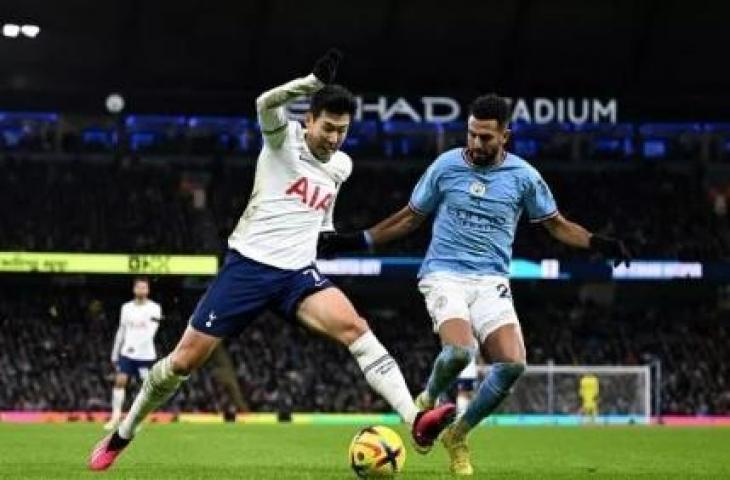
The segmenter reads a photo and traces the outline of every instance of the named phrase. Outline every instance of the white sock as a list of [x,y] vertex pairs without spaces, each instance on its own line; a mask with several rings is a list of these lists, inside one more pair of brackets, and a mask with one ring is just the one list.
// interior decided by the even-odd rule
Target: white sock
[[405,422],[412,424],[418,412],[398,365],[370,330],[352,343],[349,347],[350,351],[362,370],[368,383],[377,392],[398,412]]
[[459,393],[456,400],[457,416],[461,416],[465,411],[469,404],[470,400],[469,396],[465,394]]
[[112,400],[111,404],[112,406],[112,410],[111,417],[115,420],[121,417],[123,405],[125,397],[125,388],[115,387],[112,392]]
[[177,390],[180,384],[189,377],[175,374],[172,370],[170,358],[165,357],[154,364],[135,399],[129,412],[118,428],[119,436],[125,439],[131,439],[136,428],[149,413],[167,401]]

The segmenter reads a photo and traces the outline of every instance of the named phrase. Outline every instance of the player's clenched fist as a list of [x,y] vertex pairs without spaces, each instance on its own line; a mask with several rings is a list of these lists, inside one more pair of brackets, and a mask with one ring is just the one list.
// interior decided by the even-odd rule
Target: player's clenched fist
[[614,267],[618,267],[621,263],[625,263],[626,267],[630,266],[632,255],[630,251],[623,240],[597,234],[595,234],[590,237],[590,246],[591,250],[599,252],[606,257],[613,259],[613,263]]

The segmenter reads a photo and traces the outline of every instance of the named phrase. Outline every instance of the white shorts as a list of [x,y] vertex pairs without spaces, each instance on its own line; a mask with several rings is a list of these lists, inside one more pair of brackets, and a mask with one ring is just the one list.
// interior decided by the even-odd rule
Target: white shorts
[[500,276],[471,276],[448,272],[436,272],[423,277],[418,285],[425,299],[427,309],[433,321],[434,332],[438,333],[441,324],[448,319],[459,318],[468,321],[471,325],[474,336],[481,343],[499,327],[509,324],[520,325],[512,300],[509,280]]

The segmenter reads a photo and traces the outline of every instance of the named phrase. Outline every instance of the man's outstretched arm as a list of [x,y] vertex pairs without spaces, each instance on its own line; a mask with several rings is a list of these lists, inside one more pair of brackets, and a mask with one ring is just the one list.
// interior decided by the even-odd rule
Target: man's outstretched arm
[[377,247],[408,235],[419,227],[425,221],[425,216],[414,211],[410,206],[406,206],[369,229],[348,233],[325,232],[320,236],[318,247],[319,255],[325,257],[344,252],[372,251]]
[[370,239],[373,248],[383,245],[408,235],[420,227],[426,217],[412,209],[410,206],[407,206],[365,231]]
[[570,221],[558,214],[542,222],[545,227],[554,238],[567,245],[578,248],[589,249],[600,253],[607,258],[613,259],[614,267],[624,263],[629,267],[632,257],[631,253],[625,244],[622,240],[602,235],[592,233],[580,225]]

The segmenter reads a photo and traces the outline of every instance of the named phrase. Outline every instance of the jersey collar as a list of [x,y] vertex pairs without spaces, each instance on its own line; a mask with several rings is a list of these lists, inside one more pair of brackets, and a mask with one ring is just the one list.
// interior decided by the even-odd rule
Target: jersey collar
[[470,168],[478,170],[486,170],[496,168],[503,165],[507,159],[508,153],[506,150],[503,150],[502,158],[500,162],[493,165],[487,165],[483,166],[475,164],[469,157],[467,153],[467,149],[465,146],[462,150],[461,155],[463,160]]

